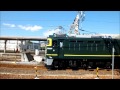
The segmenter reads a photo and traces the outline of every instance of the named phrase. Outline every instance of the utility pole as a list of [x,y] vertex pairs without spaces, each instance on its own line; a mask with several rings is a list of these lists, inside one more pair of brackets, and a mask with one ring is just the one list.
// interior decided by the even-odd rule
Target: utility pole
[[114,47],[113,45],[112,52],[112,78],[113,80],[114,72],[114,50],[115,52]]

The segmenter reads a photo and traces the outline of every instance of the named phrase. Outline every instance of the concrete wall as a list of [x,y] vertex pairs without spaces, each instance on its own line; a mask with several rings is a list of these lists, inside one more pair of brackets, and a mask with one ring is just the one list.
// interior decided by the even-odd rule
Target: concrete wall
[[[18,47],[19,52],[22,48],[22,50],[26,49],[27,50],[31,50],[40,49],[40,47],[39,43],[31,43],[31,44],[26,41],[23,41],[23,44],[21,44],[21,41],[11,40],[7,40],[6,46],[6,50],[16,50]],[[4,50],[5,42],[4,44],[5,41],[4,40],[0,40],[0,50]]]

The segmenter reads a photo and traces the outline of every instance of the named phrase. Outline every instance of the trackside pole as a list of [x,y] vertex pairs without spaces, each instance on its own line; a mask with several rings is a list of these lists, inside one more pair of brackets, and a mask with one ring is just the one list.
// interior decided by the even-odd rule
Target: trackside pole
[[112,80],[114,76],[114,50],[115,52],[114,47],[113,45],[112,52]]
[[37,70],[38,69],[37,66],[33,68],[35,68],[35,73],[36,77],[33,79],[39,79],[37,76],[38,73]]
[[97,72],[96,73],[97,77],[94,79],[99,79],[98,71],[99,69],[97,66],[96,70]]
[[97,76],[99,79],[98,72],[99,68],[97,66]]

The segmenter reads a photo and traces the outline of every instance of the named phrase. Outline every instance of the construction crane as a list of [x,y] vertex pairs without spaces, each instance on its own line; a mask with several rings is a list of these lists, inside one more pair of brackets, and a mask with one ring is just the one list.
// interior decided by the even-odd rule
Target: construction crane
[[[81,23],[84,21],[85,18],[85,11],[78,11],[77,16],[75,17],[74,21],[70,27],[70,29],[69,31],[68,34],[75,34],[75,35],[80,35],[79,29],[82,29]],[[80,24],[80,27],[79,27],[79,24]],[[80,22],[80,23],[79,23]]]

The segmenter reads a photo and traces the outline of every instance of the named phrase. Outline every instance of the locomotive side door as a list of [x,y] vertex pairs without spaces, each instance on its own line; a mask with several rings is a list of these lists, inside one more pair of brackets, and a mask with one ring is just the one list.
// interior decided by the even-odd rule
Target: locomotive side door
[[64,41],[65,40],[61,39],[59,40],[58,41],[58,57],[62,59],[64,56]]

